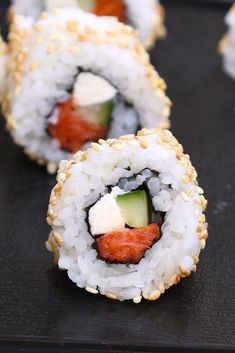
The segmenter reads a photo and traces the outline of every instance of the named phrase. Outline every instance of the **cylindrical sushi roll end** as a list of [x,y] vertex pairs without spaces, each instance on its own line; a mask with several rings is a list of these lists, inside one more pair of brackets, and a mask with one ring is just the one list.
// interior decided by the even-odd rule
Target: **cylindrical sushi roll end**
[[207,204],[203,190],[198,186],[197,175],[188,155],[184,153],[183,148],[170,131],[158,128],[159,129],[143,129],[135,135],[126,135],[116,139],[102,140],[87,150],[76,154],[71,161],[62,164],[57,177],[58,183],[52,191],[48,213],[48,223],[52,228],[47,245],[48,250],[56,252],[59,268],[66,269],[70,278],[78,287],[85,288],[88,292],[95,293],[99,292],[109,298],[121,300],[131,299],[136,304],[141,302],[142,298],[152,301],[159,299],[165,290],[178,283],[181,279],[195,272],[201,250],[205,248],[208,231],[208,225],[204,214]]
[[154,43],[156,39],[164,37],[166,32],[164,25],[165,13],[163,6],[157,0],[145,0],[144,2],[141,0],[92,0],[44,0],[43,2],[39,0],[13,0],[12,5],[9,11],[9,19],[11,22],[15,14],[20,14],[32,17],[36,22],[45,11],[53,12],[56,9],[71,8],[79,8],[85,11],[104,17],[114,17],[124,23],[129,24],[139,33],[139,37],[146,48],[150,48]]
[[128,134],[135,134],[139,127],[146,127],[150,128],[169,124],[169,120],[171,103],[165,92],[166,84],[151,64],[147,53],[131,28],[113,19],[98,16],[76,9],[66,9],[46,13],[35,24],[29,17],[15,16],[9,36],[9,54],[7,74],[3,84],[6,86],[2,108],[7,121],[7,125],[16,143],[22,146],[29,157],[42,165],[46,165],[49,172],[54,174],[61,160],[70,159],[73,153],[91,146],[98,148],[96,144],[91,145],[99,140],[111,139]]

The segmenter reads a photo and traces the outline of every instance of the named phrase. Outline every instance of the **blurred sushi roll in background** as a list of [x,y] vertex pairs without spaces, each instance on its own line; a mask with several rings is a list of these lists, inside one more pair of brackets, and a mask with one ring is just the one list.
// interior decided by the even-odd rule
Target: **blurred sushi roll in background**
[[94,144],[86,151],[77,153],[71,161],[62,161],[57,178],[58,182],[51,194],[47,220],[52,229],[46,244],[48,250],[55,253],[55,261],[61,269],[67,269],[69,278],[79,287],[84,288],[89,292],[95,294],[99,292],[109,298],[121,300],[131,299],[138,304],[143,297],[149,300],[156,300],[167,289],[195,271],[201,249],[204,249],[208,235],[204,212],[207,206],[207,202],[197,181],[197,174],[190,161],[189,155],[183,153],[183,148],[168,130],[164,130],[160,129],[143,129],[135,135],[128,135]]
[[7,45],[2,38],[0,34],[0,102],[2,101],[3,97],[3,82],[5,81],[5,77],[6,73],[5,67],[8,56],[8,47]]
[[7,125],[16,143],[24,147],[30,158],[46,165],[49,172],[55,172],[60,160],[69,159],[74,152],[86,148],[91,141],[96,141],[102,138],[115,138],[124,134],[135,133],[139,127],[146,127],[169,126],[170,101],[165,94],[166,85],[149,62],[149,57],[132,28],[119,22],[114,18],[97,16],[78,9],[57,10],[52,13],[44,13],[39,21],[35,22],[30,17],[16,16],[12,23],[9,38],[9,50],[6,67],[6,77],[4,81],[2,109],[7,121]]
[[130,24],[138,31],[140,39],[145,47],[149,49],[154,43],[156,39],[164,37],[166,32],[164,25],[164,19],[165,15],[164,10],[158,1],[154,0],[78,0],[13,0],[10,13],[12,14],[17,13],[32,17],[37,20],[40,16],[41,12],[46,11],[50,11],[56,8],[62,8],[69,7],[80,8],[86,11],[94,13],[99,16],[115,16],[121,21]]
[[229,11],[225,18],[225,21],[229,28],[227,34],[226,33],[220,42],[219,46],[219,50],[223,57],[223,63],[224,71],[234,79],[235,79],[235,4],[234,4]]

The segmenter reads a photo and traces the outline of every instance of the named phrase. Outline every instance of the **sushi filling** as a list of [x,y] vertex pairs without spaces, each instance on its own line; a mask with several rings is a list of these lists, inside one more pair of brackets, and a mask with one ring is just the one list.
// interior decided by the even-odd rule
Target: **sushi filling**
[[112,138],[127,132],[134,133],[138,127],[138,118],[133,108],[127,105],[114,87],[108,81],[101,77],[88,72],[80,72],[76,78],[73,90],[66,101],[58,102],[54,110],[48,120],[48,133],[59,142],[60,148],[68,151],[74,153],[80,149],[88,147],[87,143],[101,139]]
[[[112,16],[116,17],[122,22],[126,22],[126,11],[125,7],[124,0],[77,0],[77,3],[79,7],[85,11],[92,12],[98,16]],[[48,11],[49,10],[53,10],[51,9],[58,7],[58,0],[47,0],[46,2]]]
[[146,251],[152,247],[161,237],[161,227],[164,221],[164,216],[162,212],[156,211],[152,204],[148,184],[154,174],[150,170],[146,169],[139,175],[121,179],[116,187],[108,187],[108,192],[103,195],[88,211],[88,224],[91,233],[95,240],[95,247],[98,253],[99,258],[109,263],[132,264],[137,264],[144,256]]

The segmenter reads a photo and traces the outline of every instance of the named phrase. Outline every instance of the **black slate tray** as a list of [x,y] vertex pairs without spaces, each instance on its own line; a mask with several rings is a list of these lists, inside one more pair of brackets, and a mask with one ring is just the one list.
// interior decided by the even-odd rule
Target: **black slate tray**
[[[169,85],[168,93],[174,103],[172,118],[172,130],[184,145],[199,173],[199,180],[209,200],[208,218],[210,225],[210,236],[207,247],[203,252],[197,273],[166,292],[159,301],[152,303],[144,302],[136,306],[130,302],[114,302],[100,296],[93,296],[78,288],[70,282],[65,274],[52,267],[50,254],[45,251],[44,244],[49,230],[45,222],[49,193],[54,183],[54,178],[47,175],[44,169],[28,161],[20,149],[12,144],[8,133],[4,131],[4,121],[0,122],[0,279],[0,351],[4,353],[11,352],[112,352],[116,353],[131,352],[189,352],[216,352],[235,351],[235,312],[234,283],[235,263],[234,259],[235,241],[235,158],[234,154],[235,148],[235,83],[222,72],[220,58],[217,53],[217,44],[225,29],[223,18],[228,7],[222,0],[219,5],[192,1],[182,3],[174,0],[166,2],[168,36],[166,40],[159,43],[151,53],[152,60]],[[4,18],[7,2],[1,0],[1,22]]]

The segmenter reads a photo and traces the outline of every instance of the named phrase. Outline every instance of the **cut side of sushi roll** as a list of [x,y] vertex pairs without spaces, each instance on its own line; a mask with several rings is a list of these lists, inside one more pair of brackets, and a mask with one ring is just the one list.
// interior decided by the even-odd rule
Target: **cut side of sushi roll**
[[81,73],[76,78],[72,95],[69,99],[58,104],[52,113],[49,119],[48,131],[52,137],[56,139],[59,143],[61,148],[71,152],[75,152],[82,148],[84,144],[90,141],[94,141],[106,137],[111,120],[115,104],[115,98],[117,94],[117,90],[101,77],[90,73]]
[[229,28],[227,34],[225,34],[219,44],[219,50],[221,54],[223,57],[223,67],[225,72],[234,79],[235,79],[235,3],[231,8],[227,15],[226,14],[225,22]]
[[49,172],[55,171],[61,159],[69,159],[73,153],[80,149],[84,149],[92,142],[97,141],[101,138],[115,138],[124,134],[135,133],[139,127],[169,126],[170,101],[165,94],[166,85],[149,62],[149,57],[131,28],[110,17],[99,17],[78,9],[63,9],[52,14],[46,13],[36,24],[28,17],[16,16],[9,35],[9,54],[6,75],[3,105],[3,109],[7,122],[11,121],[14,128],[10,130],[15,142],[24,147],[26,152],[30,157],[42,164],[47,164]]
[[79,8],[85,11],[94,13],[99,16],[110,16],[117,17],[120,21],[131,25],[138,31],[140,39],[146,48],[150,48],[154,43],[156,39],[164,36],[166,31],[163,23],[164,21],[164,12],[163,8],[159,3],[159,1],[153,0],[75,0],[15,0],[11,2],[13,5],[11,9],[12,14],[16,13],[28,16],[32,16],[36,21],[38,19],[43,11],[51,11],[55,9],[70,7]]
[[52,229],[46,244],[48,250],[54,252],[59,268],[67,270],[69,278],[79,287],[95,294],[100,293],[112,299],[125,300],[131,299],[137,304],[144,298],[150,300],[157,300],[164,291],[195,271],[201,249],[205,248],[208,231],[204,212],[207,206],[207,202],[197,181],[197,175],[188,155],[183,153],[183,148],[168,130],[156,129],[143,129],[135,135],[126,135],[117,139],[101,140],[97,143],[93,143],[86,151],[77,153],[72,160],[61,162],[57,178],[58,182],[51,194],[47,220]]

